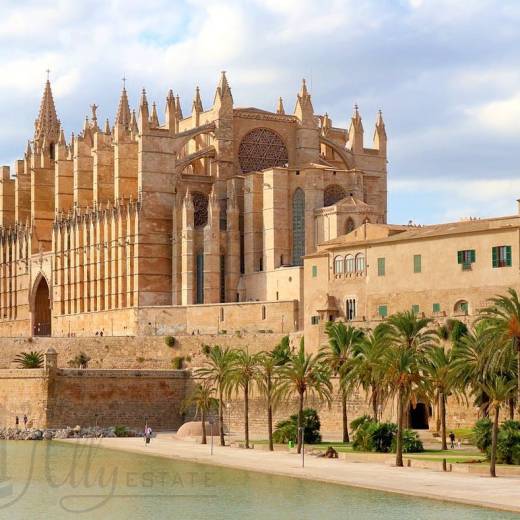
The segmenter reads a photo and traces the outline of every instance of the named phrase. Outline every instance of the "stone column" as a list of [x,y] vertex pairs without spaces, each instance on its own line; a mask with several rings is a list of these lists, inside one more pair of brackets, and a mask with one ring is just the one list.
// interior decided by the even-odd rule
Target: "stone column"
[[208,221],[204,229],[204,303],[216,303],[220,302],[220,211],[216,194],[213,192],[208,203]]
[[190,192],[186,189],[186,194],[183,202],[182,219],[181,248],[181,305],[191,305],[194,301],[194,285],[193,281],[194,277],[193,231],[193,226],[194,210]]
[[249,173],[245,179],[244,200],[244,249],[245,275],[258,271],[263,260],[263,175],[260,173]]
[[0,169],[0,227],[8,227],[14,225],[15,221],[15,180],[10,178],[10,169],[6,166],[2,166]]
[[230,181],[230,188],[227,207],[227,246],[226,269],[225,277],[226,289],[226,302],[232,302],[237,301],[238,284],[240,277],[240,240],[239,217],[239,209],[236,190],[232,181]]
[[77,207],[92,205],[93,197],[93,160],[90,141],[81,137],[75,136],[73,144],[73,199],[74,203]]

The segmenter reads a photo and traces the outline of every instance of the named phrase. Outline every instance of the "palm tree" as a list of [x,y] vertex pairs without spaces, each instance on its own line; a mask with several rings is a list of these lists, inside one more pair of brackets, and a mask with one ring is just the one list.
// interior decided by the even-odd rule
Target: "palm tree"
[[230,389],[235,389],[237,392],[242,389],[244,397],[244,423],[245,447],[249,449],[249,399],[252,383],[256,380],[259,360],[259,354],[252,355],[246,350],[237,350],[234,357],[229,375],[229,379]]
[[386,346],[386,338],[384,332],[387,329],[380,324],[372,331],[366,334],[355,350],[355,355],[352,361],[352,378],[355,383],[362,387],[369,398],[372,408],[373,417],[376,422],[379,420],[379,408],[384,402],[387,392],[385,385],[382,362]]
[[426,352],[425,374],[427,378],[427,383],[431,389],[432,397],[438,400],[440,420],[442,449],[447,451],[446,430],[446,409],[447,397],[455,391],[457,382],[453,361],[453,350],[447,351],[443,346],[434,346]]
[[413,312],[407,311],[394,314],[387,319],[385,333],[389,347],[386,352],[384,366],[386,374],[386,379],[393,394],[397,397],[398,413],[398,425],[396,449],[396,465],[402,467],[403,463],[402,451],[403,445],[404,413],[409,409],[410,404],[415,404],[418,396],[425,395],[423,372],[424,357],[426,352],[436,341],[436,334],[427,328],[431,321],[427,318],[420,318]]
[[206,425],[206,418],[208,413],[218,408],[219,401],[214,397],[215,393],[215,388],[210,386],[209,382],[206,379],[202,384],[198,384],[190,395],[182,402],[181,410],[185,410],[191,406],[195,406],[195,418],[200,412],[202,424],[202,437],[201,444],[207,444]]
[[303,435],[300,429],[303,425],[303,409],[305,397],[309,394],[316,394],[321,400],[325,400],[330,404],[332,397],[332,385],[330,381],[330,375],[327,367],[320,363],[319,356],[305,353],[304,342],[302,339],[298,353],[292,356],[289,362],[280,368],[280,394],[286,396],[297,394],[299,403],[297,426],[298,430],[298,443],[297,452],[301,454],[302,439]]
[[221,446],[225,446],[224,431],[224,419],[223,417],[224,399],[229,393],[230,373],[232,368],[232,364],[236,354],[236,351],[227,347],[223,347],[216,345],[211,347],[206,357],[205,365],[195,371],[195,376],[207,381],[208,384],[216,389],[218,395],[219,405],[219,422],[220,440]]
[[359,346],[364,334],[362,330],[349,326],[348,327],[342,322],[327,322],[325,331],[328,337],[328,345],[321,348],[319,354],[320,360],[328,365],[335,375],[340,375],[339,391],[341,399],[342,416],[343,438],[343,442],[349,442],[347,407],[348,394],[352,383],[350,362],[353,356],[355,349]]
[[480,317],[487,325],[486,329],[490,335],[493,342],[494,355],[490,357],[490,362],[497,366],[504,362],[502,356],[511,357],[511,350],[516,358],[517,371],[516,398],[517,411],[520,416],[520,300],[517,292],[514,288],[509,288],[506,295],[500,295],[490,299],[490,305],[480,311]]
[[22,352],[16,356],[15,355],[14,362],[16,363],[22,368],[27,369],[42,368],[44,365],[44,356],[42,352],[36,351],[31,351],[29,352]]
[[496,477],[496,462],[497,440],[499,424],[499,414],[501,405],[508,401],[515,391],[516,385],[516,381],[508,378],[502,375],[494,375],[489,378],[487,382],[483,384],[483,389],[490,399],[490,407],[494,413],[492,433],[492,439],[490,463],[490,473],[491,477]]
[[262,352],[258,361],[258,369],[256,382],[260,392],[265,397],[267,412],[267,420],[269,447],[270,452],[274,450],[273,441],[273,411],[276,405],[278,394],[277,390],[278,386],[278,380],[276,376],[279,370],[280,363],[273,354],[273,352]]

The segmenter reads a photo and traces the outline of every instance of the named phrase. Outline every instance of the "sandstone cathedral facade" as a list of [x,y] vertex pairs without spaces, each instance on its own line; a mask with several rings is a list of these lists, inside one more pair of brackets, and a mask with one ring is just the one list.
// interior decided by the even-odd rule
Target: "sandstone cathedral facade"
[[297,96],[293,114],[286,113],[281,98],[274,111],[235,107],[227,76],[222,72],[211,107],[204,109],[198,87],[189,114],[183,114],[180,98],[170,91],[166,97],[164,121],[160,120],[155,102],[150,106],[143,90],[137,111],[131,110],[124,86],[113,125],[98,122],[95,104],[81,131],[67,140],[57,115],[49,81],[45,87],[33,138],[29,141],[23,159],[16,161],[14,176],[4,165],[0,182],[0,336],[121,334],[126,335],[207,332],[258,328],[282,332],[302,329],[303,289],[303,256],[315,252],[318,244],[351,231],[364,223],[387,223],[387,138],[381,112],[376,119],[372,148],[365,147],[363,125],[356,106],[348,128],[335,127],[327,114],[316,115],[304,80]]

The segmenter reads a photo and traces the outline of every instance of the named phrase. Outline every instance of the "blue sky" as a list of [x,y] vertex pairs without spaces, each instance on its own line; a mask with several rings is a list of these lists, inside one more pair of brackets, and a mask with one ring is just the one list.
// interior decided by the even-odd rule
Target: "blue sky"
[[347,126],[354,102],[359,104],[365,128],[365,140],[370,143],[377,109],[383,109],[389,140],[389,221],[400,224],[411,219],[419,223],[443,222],[464,217],[508,214],[516,211],[515,199],[520,197],[520,1],[501,0],[234,0],[62,1],[21,0],[12,2],[0,1],[2,20],[0,27],[0,159],[6,165],[21,157],[27,141],[31,136],[46,73],[50,67],[56,105],[67,135],[80,129],[92,103],[99,105],[99,118],[114,117],[123,74],[128,78],[127,87],[134,106],[143,85],[162,110],[168,88],[180,94],[185,112],[189,110],[195,87],[199,83],[205,106],[211,103],[220,70],[227,70],[236,105],[273,109],[279,95],[284,98],[286,110],[292,110],[302,76],[308,79],[316,112],[328,112],[335,125]]

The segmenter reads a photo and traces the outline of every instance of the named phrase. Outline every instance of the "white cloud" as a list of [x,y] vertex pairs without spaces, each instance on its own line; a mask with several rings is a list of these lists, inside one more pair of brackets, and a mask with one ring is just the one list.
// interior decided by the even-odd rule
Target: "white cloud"
[[468,108],[465,114],[474,119],[480,126],[490,128],[497,132],[506,133],[516,133],[520,136],[520,92],[518,92],[506,99],[497,100],[486,103],[479,106]]

